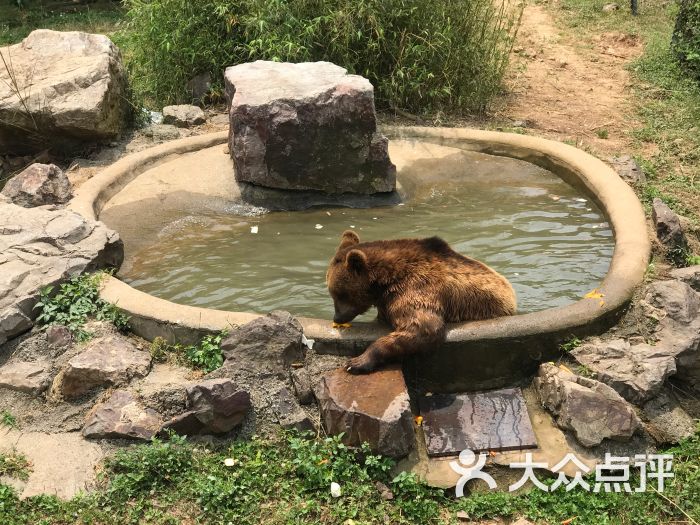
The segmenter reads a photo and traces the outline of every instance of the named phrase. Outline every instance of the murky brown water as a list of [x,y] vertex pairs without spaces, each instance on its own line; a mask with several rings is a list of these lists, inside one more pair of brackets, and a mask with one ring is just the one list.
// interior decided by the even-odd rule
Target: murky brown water
[[136,288],[177,303],[221,309],[263,312],[282,308],[297,315],[332,318],[333,308],[325,286],[325,271],[343,230],[354,228],[363,240],[440,235],[459,252],[480,259],[507,277],[517,291],[519,312],[527,312],[571,303],[596,286],[608,269],[613,247],[612,233],[603,215],[592,202],[554,175],[530,164],[500,158],[492,163],[487,156],[465,153],[473,162],[456,157],[450,161],[415,162],[403,171],[403,183],[411,195],[402,206],[358,210],[333,208],[291,212],[275,212],[251,218],[210,211],[175,218],[148,246],[128,253],[128,262],[119,276]]

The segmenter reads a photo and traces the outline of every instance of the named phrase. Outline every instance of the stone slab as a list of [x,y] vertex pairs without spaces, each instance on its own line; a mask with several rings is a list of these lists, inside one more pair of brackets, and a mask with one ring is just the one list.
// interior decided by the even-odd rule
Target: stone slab
[[423,397],[420,401],[420,406],[427,448],[429,456],[441,456],[457,454],[464,449],[469,449],[475,452],[486,451],[503,451],[536,448],[537,442],[521,390],[517,387],[492,391],[455,394],[440,394]]

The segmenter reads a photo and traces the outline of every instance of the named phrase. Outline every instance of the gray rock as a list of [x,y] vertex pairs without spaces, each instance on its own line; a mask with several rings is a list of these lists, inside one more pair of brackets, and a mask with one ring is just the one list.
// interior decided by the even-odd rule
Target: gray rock
[[126,384],[134,378],[145,376],[149,371],[151,363],[151,357],[149,353],[138,349],[125,338],[121,336],[107,336],[89,341],[83,351],[68,361],[55,380],[52,390],[61,395],[65,399],[74,399],[98,387],[119,386]]
[[297,400],[303,405],[308,405],[313,403],[315,399],[313,393],[311,382],[308,372],[305,367],[291,370],[291,379]]
[[646,178],[644,172],[634,159],[634,158],[628,155],[612,157],[609,161],[610,163],[623,180],[633,184],[642,184],[646,182]]
[[95,406],[88,415],[82,431],[83,436],[87,438],[113,438],[132,439],[144,441],[150,440],[160,428],[162,423],[161,416],[153,410],[143,407],[134,395],[124,390],[115,390],[108,400]]
[[619,5],[614,3],[610,3],[603,6],[602,9],[603,12],[611,12],[619,10]]
[[670,273],[674,279],[682,281],[692,287],[696,292],[700,292],[700,265],[695,265],[690,267],[674,269]]
[[311,420],[303,409],[299,405],[296,399],[287,388],[281,388],[275,395],[275,401],[273,409],[277,416],[280,426],[285,429],[294,429],[300,431],[308,431],[315,432],[316,429]]
[[557,425],[562,429],[571,430],[576,438],[583,446],[590,447],[598,445],[605,439],[624,441],[630,440],[641,424],[632,407],[612,388],[595,380],[578,376],[549,363],[543,363],[540,367],[534,383],[542,404],[554,415]]
[[303,333],[303,327],[289,312],[275,311],[264,317],[259,318],[244,325],[235,330],[223,340],[221,346],[225,359],[224,366],[218,371],[208,377],[230,377],[237,376],[242,373],[247,376],[261,378],[276,376],[282,379],[287,377],[292,363],[304,361],[304,347],[301,342]]
[[202,431],[215,434],[228,432],[241,423],[251,406],[250,395],[245,391],[241,390],[229,379],[222,378],[204,380],[197,384],[187,388],[187,394],[191,410],[203,426]]
[[39,362],[35,362],[15,361],[11,360],[0,368],[0,387],[27,393],[34,395],[38,395],[48,388],[50,381],[49,367],[47,363]]
[[648,400],[658,394],[667,378],[677,372],[674,357],[657,348],[644,344],[632,346],[623,339],[604,341],[595,339],[571,351],[571,356],[579,363],[595,373],[597,379],[613,388],[628,401],[635,403],[640,403]]
[[388,157],[388,140],[377,132],[373,88],[367,79],[356,75],[348,75],[345,69],[327,62],[301,63],[297,64],[258,61],[226,68],[225,85],[230,108],[229,147],[235,164],[237,180],[273,188],[303,190],[317,190],[329,193],[349,192],[367,194],[391,192],[395,189],[396,169]]
[[163,124],[168,125],[168,124],[183,128],[188,128],[197,125],[203,124],[206,120],[203,110],[197,106],[189,105],[175,105],[171,106],[167,106],[163,108]]
[[31,207],[52,204],[63,204],[69,201],[72,196],[72,186],[68,178],[61,169],[52,164],[44,164],[34,163],[8,181],[2,190],[2,194],[10,198],[13,203],[25,207]]
[[157,124],[152,124],[145,129],[144,132],[145,136],[150,137],[156,142],[161,142],[178,139],[180,138],[180,133],[177,127],[173,125]]
[[118,267],[123,259],[123,245],[117,233],[105,227],[103,223],[89,220],[70,210],[51,210],[44,208],[26,208],[6,203],[0,203],[0,314],[0,344],[30,329],[38,313],[34,308],[39,296],[40,290],[49,285],[54,285],[77,273],[108,267]]
[[697,424],[682,408],[675,397],[670,391],[664,390],[656,397],[643,405],[642,413],[646,422],[645,427],[658,444],[670,444],[677,443],[695,434]]
[[676,377],[689,384],[694,389],[700,392],[700,294],[696,292],[685,282],[670,280],[668,281],[656,281],[649,286],[645,299],[646,303],[657,309],[655,316],[658,320],[657,331],[655,335],[658,339],[655,348],[662,352],[667,353],[675,358],[677,371]]
[[360,446],[364,441],[368,443],[373,451],[391,457],[402,457],[408,454],[413,447],[414,439],[413,420],[408,393],[401,368],[397,366],[391,366],[366,375],[354,375],[341,368],[324,375],[316,391],[322,422],[329,435],[343,434],[343,442],[350,446]]
[[674,212],[659,198],[654,198],[652,205],[652,217],[655,227],[657,236],[659,240],[667,249],[667,256],[673,263],[679,266],[685,266],[685,255],[688,249],[687,241],[678,215]]
[[[119,50],[106,36],[79,32],[62,32],[40,29],[34,31],[19,44],[0,48],[0,52],[11,65],[12,81],[6,67],[0,67],[0,154],[37,151],[47,148],[62,150],[70,149],[88,142],[108,140],[117,136],[122,128],[127,109],[126,98],[126,77]],[[23,94],[17,97],[17,88]]]

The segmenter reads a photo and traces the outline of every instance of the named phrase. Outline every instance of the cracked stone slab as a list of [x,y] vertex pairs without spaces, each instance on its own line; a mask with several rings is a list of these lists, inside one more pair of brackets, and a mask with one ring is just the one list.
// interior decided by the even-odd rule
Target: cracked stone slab
[[74,212],[66,209],[26,208],[0,200],[0,344],[30,329],[38,313],[34,308],[40,293],[44,287],[62,282],[72,275],[108,267],[118,267],[123,260],[123,245],[117,233],[107,228],[103,223],[89,220]]
[[501,451],[527,449],[538,447],[524,399],[520,388],[509,388],[499,390],[469,393],[451,394],[437,394],[421,398],[420,402],[421,414],[424,418],[423,425],[429,456],[440,456],[457,454],[464,449],[469,449],[475,452],[488,451]]
[[571,356],[579,363],[595,373],[595,377],[599,380],[615,389],[618,393],[628,401],[635,403],[645,402],[658,394],[667,378],[676,373],[676,365],[674,357],[662,348],[658,348],[645,344],[631,346],[623,339],[605,341],[594,340],[571,351]]
[[598,445],[606,439],[612,439],[618,441],[629,441],[642,424],[631,405],[627,402],[611,387],[594,379],[578,376],[551,363],[542,363],[534,382],[535,387],[542,403],[555,417],[557,425],[562,429],[572,431],[578,442],[585,447],[592,447]]
[[47,363],[41,362],[11,361],[0,367],[0,387],[27,393],[34,395],[38,395],[48,388],[50,381],[49,367]]

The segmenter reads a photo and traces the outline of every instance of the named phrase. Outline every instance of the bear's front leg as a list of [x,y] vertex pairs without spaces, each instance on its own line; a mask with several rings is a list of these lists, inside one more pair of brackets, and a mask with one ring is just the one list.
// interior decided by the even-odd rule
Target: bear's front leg
[[378,339],[367,348],[363,354],[354,358],[349,361],[347,371],[354,374],[368,373],[374,370],[379,366],[387,362],[399,359],[407,355],[423,351],[444,341],[445,335],[445,326],[442,317],[435,313],[425,310],[415,311],[396,327],[395,331]]

